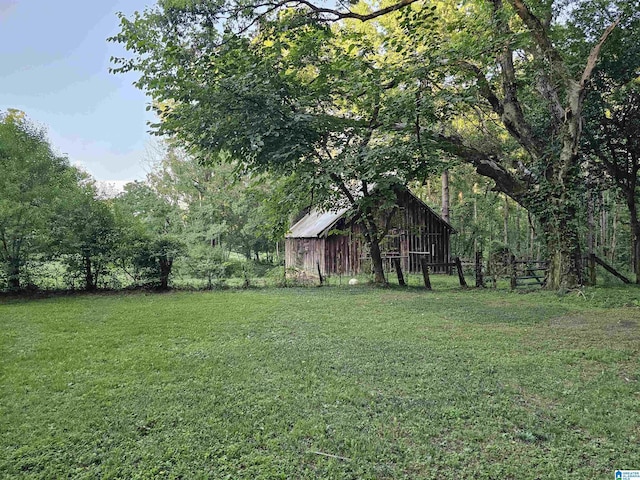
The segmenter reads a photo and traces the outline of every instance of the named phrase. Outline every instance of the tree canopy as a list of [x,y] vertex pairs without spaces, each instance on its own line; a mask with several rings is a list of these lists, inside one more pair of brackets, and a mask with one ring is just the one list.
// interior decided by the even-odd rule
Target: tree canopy
[[138,85],[151,90],[161,121],[155,126],[159,133],[175,136],[205,162],[225,152],[252,172],[296,173],[301,186],[317,204],[328,202],[351,206],[355,217],[362,221],[371,248],[378,281],[384,281],[377,245],[384,235],[384,220],[375,215],[372,207],[393,196],[393,186],[426,174],[434,165],[432,150],[421,140],[419,119],[432,117],[428,98],[420,99],[420,84],[405,78],[395,64],[398,54],[383,47],[388,31],[400,28],[396,19],[387,25],[357,25],[353,23],[329,26],[320,21],[309,21],[304,12],[291,7],[263,17],[251,35],[219,31],[210,21],[210,11],[198,4],[162,4],[132,22],[122,18],[124,33],[115,38],[133,47],[140,44],[141,63],[127,62],[115,70],[146,69]]
[[[225,149],[252,168],[301,172],[318,191],[349,193],[339,183],[414,179],[433,164],[433,152],[441,150],[475,166],[478,172],[494,180],[497,188],[531,211],[541,223],[551,263],[550,289],[581,283],[581,251],[577,220],[580,208],[582,119],[585,101],[601,51],[616,28],[638,9],[626,2],[549,2],[513,0],[470,0],[454,4],[439,1],[407,0],[374,6],[365,2],[328,8],[307,1],[277,2],[185,2],[163,1],[130,19],[121,15],[121,32],[112,38],[132,52],[132,57],[114,59],[114,72],[138,71],[138,86],[148,91],[157,103],[161,120],[155,127],[158,133],[173,135],[204,156]],[[588,9],[597,22],[581,23],[577,20]]]
[[0,260],[10,289],[16,290],[21,288],[21,269],[34,254],[50,250],[55,238],[52,234],[51,226],[58,213],[66,207],[68,198],[77,191],[79,171],[70,167],[66,158],[55,153],[48,142],[44,130],[29,122],[22,113],[14,110],[0,114],[0,206]]

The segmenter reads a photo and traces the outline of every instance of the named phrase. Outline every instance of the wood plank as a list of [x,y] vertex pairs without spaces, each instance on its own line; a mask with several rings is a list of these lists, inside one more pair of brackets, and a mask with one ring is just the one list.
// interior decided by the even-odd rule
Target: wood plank
[[432,290],[429,274],[429,268],[426,259],[422,258],[421,260],[421,264],[423,276],[424,283],[427,290]]
[[629,279],[620,273],[611,266],[594,254],[592,254],[592,257],[596,263],[597,263],[610,273],[612,274],[621,280],[626,284],[630,284],[631,282]]
[[456,265],[459,278],[460,286],[463,287],[467,287],[467,284],[464,275],[461,262],[460,257],[456,257],[455,260],[455,265]]

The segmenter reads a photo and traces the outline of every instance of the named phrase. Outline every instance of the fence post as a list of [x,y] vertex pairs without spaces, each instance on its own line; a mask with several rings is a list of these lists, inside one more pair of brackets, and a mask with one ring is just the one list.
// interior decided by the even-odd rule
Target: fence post
[[393,259],[393,264],[394,264],[397,276],[399,285],[402,286],[406,286],[406,283],[404,279],[403,273],[401,268],[400,259],[396,258]]
[[425,287],[428,290],[432,290],[429,274],[429,267],[428,267],[426,258],[421,258],[420,261],[422,269],[423,276]]
[[512,254],[510,257],[511,271],[511,290],[512,290],[516,289],[517,285],[517,266],[516,259],[515,255]]
[[596,254],[592,253],[589,256],[589,265],[590,281],[590,285],[592,286],[596,286],[597,281],[596,276],[596,264],[595,255]]
[[482,269],[483,266],[482,263],[482,259],[483,255],[481,251],[476,252],[475,266],[476,288],[485,288]]
[[460,285],[462,287],[467,287],[467,284],[465,279],[460,257],[455,257],[455,262],[457,269]]
[[319,276],[320,286],[324,285],[323,284],[324,279],[321,272],[320,262],[318,260],[317,262],[317,268]]

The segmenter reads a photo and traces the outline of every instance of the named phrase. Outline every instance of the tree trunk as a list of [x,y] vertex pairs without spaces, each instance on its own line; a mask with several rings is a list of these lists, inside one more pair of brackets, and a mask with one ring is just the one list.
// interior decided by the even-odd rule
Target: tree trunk
[[384,275],[382,255],[380,247],[380,242],[386,233],[384,230],[381,235],[375,219],[376,215],[371,210],[371,208],[367,208],[361,211],[362,216],[361,223],[364,230],[364,236],[366,241],[369,246],[373,272],[374,274],[374,283],[380,285],[388,285]]
[[589,285],[594,286],[596,285],[597,280],[594,261],[595,249],[596,227],[595,218],[594,214],[595,210],[594,198],[591,190],[588,190],[587,207],[587,246],[589,262]]
[[636,204],[634,192],[629,191],[626,196],[627,206],[630,213],[630,223],[632,239],[633,265],[633,269],[636,277],[635,282],[636,284],[640,284],[640,221],[638,217],[637,205]]
[[376,235],[370,235],[369,242],[373,273],[374,273],[374,283],[381,285],[386,285],[386,280],[384,274],[383,264],[381,252],[379,242]]
[[[477,223],[478,217],[477,200],[477,196],[474,192],[473,199],[473,229],[478,232],[478,227]],[[474,240],[473,241],[474,248],[474,252],[477,252],[479,248],[478,247],[478,235],[477,233],[473,235]],[[491,242],[489,242],[489,245],[491,245]]]
[[532,260],[535,256],[534,254],[535,250],[535,231],[533,227],[530,222],[529,227],[529,255]]
[[601,248],[602,256],[607,257],[608,252],[607,248],[608,244],[608,236],[607,231],[608,221],[607,208],[605,196],[605,192],[602,192],[601,198],[601,202],[600,229],[600,240],[599,244]]
[[575,211],[570,205],[560,203],[556,208],[553,216],[547,216],[540,219],[547,250],[549,264],[547,275],[546,288],[550,290],[557,290],[573,288],[583,284],[581,252],[577,225],[575,221]]
[[450,222],[450,203],[449,180],[449,170],[444,170],[442,174],[442,217],[446,222]]
[[85,254],[83,258],[85,269],[85,289],[88,291],[96,291],[96,286],[92,270],[92,263],[90,255]]
[[587,244],[588,254],[590,255],[595,253],[595,221],[594,212],[595,208],[593,196],[589,191],[587,202]]
[[20,265],[19,260],[14,258],[10,258],[8,268],[8,285],[10,291],[17,291],[21,289],[20,280]]
[[521,254],[522,249],[521,240],[521,209],[516,208],[516,223],[515,227],[516,235],[515,250],[517,254]]
[[508,196],[504,194],[504,200],[503,223],[503,227],[504,245],[509,247],[509,203]]
[[164,255],[163,255],[158,258],[160,270],[160,283],[159,288],[162,290],[168,290],[168,283],[172,268],[172,259],[171,259]]
[[609,260],[611,264],[615,264],[617,241],[617,237],[618,215],[618,211],[614,202],[614,210],[612,224],[612,229],[611,242],[609,256]]

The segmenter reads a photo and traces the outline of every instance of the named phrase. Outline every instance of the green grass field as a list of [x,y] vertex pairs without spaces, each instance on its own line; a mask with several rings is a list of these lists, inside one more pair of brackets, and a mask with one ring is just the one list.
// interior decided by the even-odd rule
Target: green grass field
[[585,294],[521,293],[448,289],[429,293],[417,290],[357,288],[298,288],[198,293],[82,295],[33,300],[4,299],[0,307],[0,478],[37,478],[388,479],[561,479],[612,479],[615,469],[640,469],[640,291],[634,287],[586,290]]

